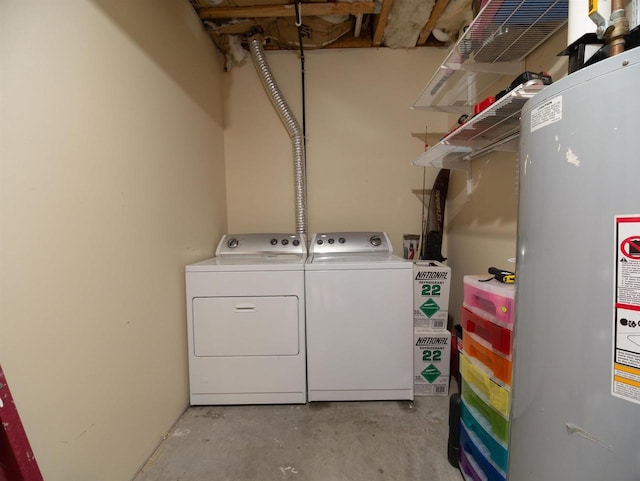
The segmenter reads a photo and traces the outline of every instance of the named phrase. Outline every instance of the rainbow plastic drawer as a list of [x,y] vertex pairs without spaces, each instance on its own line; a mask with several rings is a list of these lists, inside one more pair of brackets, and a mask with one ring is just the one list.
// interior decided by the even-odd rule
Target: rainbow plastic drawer
[[476,310],[495,318],[495,322],[507,328],[512,328],[515,318],[515,284],[503,284],[494,279],[486,282],[487,276],[475,276],[468,275],[463,277],[464,297],[463,305],[472,311]]
[[507,471],[508,452],[506,444],[495,438],[491,431],[492,429],[489,421],[483,418],[480,412],[471,406],[467,406],[463,401],[461,404],[461,418],[467,430],[475,435],[479,441],[489,454],[489,459],[494,462],[499,469],[505,472]]
[[508,417],[510,410],[510,391],[496,382],[486,373],[480,368],[471,362],[464,353],[460,353],[460,369],[463,379],[486,398],[489,404],[502,414]]
[[462,306],[461,311],[461,323],[462,327],[466,332],[471,333],[481,338],[490,344],[493,349],[506,356],[510,356],[512,352],[512,330],[499,325],[488,317],[484,317]]
[[512,361],[495,352],[489,348],[481,344],[473,334],[465,332],[463,336],[463,351],[465,355],[477,361],[489,370],[495,378],[504,383],[510,385],[511,381],[512,365]]
[[506,472],[497,467],[492,461],[488,459],[489,452],[482,446],[477,437],[467,429],[462,420],[460,423],[460,438],[461,452],[465,453],[467,459],[473,459],[478,468],[475,472],[482,478],[492,481],[506,481]]
[[478,393],[463,379],[461,385],[461,396],[464,403],[468,406],[475,408],[490,425],[490,433],[494,435],[501,441],[507,443],[509,436],[509,421],[507,417],[488,404],[487,400],[480,394]]

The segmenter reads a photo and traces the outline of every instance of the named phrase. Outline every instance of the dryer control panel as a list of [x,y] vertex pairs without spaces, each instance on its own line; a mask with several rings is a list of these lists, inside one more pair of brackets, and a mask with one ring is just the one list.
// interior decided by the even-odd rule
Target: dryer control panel
[[254,233],[250,234],[228,234],[223,236],[217,247],[215,254],[217,256],[246,255],[245,256],[286,254],[291,255],[304,255],[307,253],[306,242],[306,237],[301,234],[273,233]]
[[391,243],[387,234],[384,232],[372,231],[374,232],[343,232],[321,233],[314,234],[309,249],[310,254],[321,254],[325,255],[338,254],[356,254],[360,253],[367,254],[375,253],[386,254],[391,254],[393,250]]

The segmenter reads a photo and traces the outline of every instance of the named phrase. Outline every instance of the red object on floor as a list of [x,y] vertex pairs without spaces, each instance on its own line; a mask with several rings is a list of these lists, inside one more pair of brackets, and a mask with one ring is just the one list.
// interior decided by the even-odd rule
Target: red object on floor
[[44,481],[32,451],[3,372],[0,365],[0,424],[1,428],[0,433],[0,481]]

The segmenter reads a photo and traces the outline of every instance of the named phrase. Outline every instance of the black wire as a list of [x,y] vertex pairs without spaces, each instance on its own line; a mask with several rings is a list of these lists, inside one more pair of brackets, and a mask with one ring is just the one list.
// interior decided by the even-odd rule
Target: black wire
[[[421,233],[422,241],[420,247],[420,252],[418,252],[418,260],[425,260],[426,255],[423,254],[426,252],[425,244],[426,242],[426,227],[425,208],[426,186],[426,165],[423,169],[422,197],[421,229]],[[428,135],[427,132],[429,127],[425,126],[425,152],[428,147]]]
[[302,37],[302,31],[300,7],[300,0],[295,0],[296,21],[297,27],[298,36],[300,51],[301,73],[302,110],[302,119],[303,139],[305,154],[305,164],[306,162],[306,143],[307,139],[306,132],[306,104],[305,81],[305,61]]

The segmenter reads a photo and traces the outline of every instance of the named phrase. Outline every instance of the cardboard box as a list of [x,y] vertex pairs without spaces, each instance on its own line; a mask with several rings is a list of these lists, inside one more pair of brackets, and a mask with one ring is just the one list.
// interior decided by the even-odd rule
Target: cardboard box
[[447,325],[451,278],[451,268],[437,261],[420,261],[414,263],[414,327],[445,330]]
[[451,332],[447,331],[418,328],[414,328],[414,386],[415,396],[448,396],[449,392],[451,346]]
[[[304,48],[321,48],[334,42],[349,32],[353,26],[354,17],[346,15],[340,18],[336,17],[336,21],[329,21],[321,17],[304,17],[301,26],[301,34]],[[275,44],[292,48],[299,47],[299,40],[298,30],[295,17],[280,17],[275,19],[266,29],[266,33]]]

